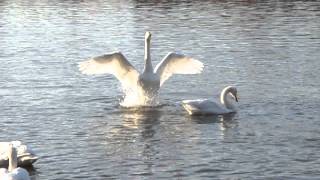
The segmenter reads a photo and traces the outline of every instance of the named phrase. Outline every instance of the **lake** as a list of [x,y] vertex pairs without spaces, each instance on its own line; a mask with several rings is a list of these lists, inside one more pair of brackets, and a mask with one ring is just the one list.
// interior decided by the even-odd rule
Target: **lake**
[[[33,180],[110,179],[320,179],[320,98],[319,94],[320,82],[320,1],[213,1],[167,0],[159,1],[133,0],[129,1],[77,0],[33,1],[14,0],[0,2],[0,141],[22,140],[36,151],[40,158],[29,171]],[[163,86],[160,93],[160,106],[152,108],[124,108],[118,105],[123,95],[118,80],[111,75],[89,76],[80,73],[76,64],[92,57],[115,51],[121,51],[138,70],[143,70],[144,44],[144,31],[152,32],[151,53],[154,67],[169,51],[179,52],[202,61],[205,66],[203,73],[195,75],[174,75]],[[229,84],[237,87],[239,96],[238,113],[224,116],[190,117],[181,105],[181,100],[203,98],[218,99],[220,91]]]

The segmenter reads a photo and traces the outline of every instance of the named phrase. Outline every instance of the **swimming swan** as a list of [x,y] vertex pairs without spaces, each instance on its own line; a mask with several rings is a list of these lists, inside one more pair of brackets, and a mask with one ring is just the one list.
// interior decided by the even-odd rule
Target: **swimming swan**
[[18,162],[18,166],[29,166],[31,165],[38,160],[38,158],[35,154],[33,150],[28,146],[21,143],[23,142],[19,141],[12,141],[10,142],[0,142],[0,166],[7,166],[9,161],[8,159],[7,152],[8,149],[10,144],[16,149],[17,153]]
[[17,168],[18,164],[17,153],[16,148],[14,148],[12,144],[10,144],[7,151],[7,155],[9,159],[9,163],[8,170],[4,168],[1,168],[0,171],[0,179],[3,180],[30,180],[29,174],[25,169],[18,167]]
[[230,86],[228,86],[222,90],[220,97],[220,100],[221,104],[211,101],[207,99],[201,100],[185,100],[181,102],[183,106],[187,111],[190,115],[199,115],[218,114],[225,114],[229,113],[236,112],[236,108],[235,107],[232,103],[230,98],[234,99],[237,103],[238,101],[237,88]]
[[[90,75],[93,74],[104,74],[106,73],[114,75],[121,83],[121,85],[125,92],[130,92],[136,95],[140,101],[143,98],[142,105],[146,105],[150,104],[149,100],[151,100],[158,96],[158,92],[163,83],[174,74],[197,74],[202,72],[203,68],[203,64],[199,61],[189,57],[179,54],[171,52],[153,69],[151,61],[150,49],[151,33],[146,31],[145,36],[145,49],[144,60],[145,62],[143,72],[140,74],[129,62],[121,52],[116,52],[92,58],[92,59],[79,63],[79,70],[84,74]],[[129,98],[126,94],[125,98]]]

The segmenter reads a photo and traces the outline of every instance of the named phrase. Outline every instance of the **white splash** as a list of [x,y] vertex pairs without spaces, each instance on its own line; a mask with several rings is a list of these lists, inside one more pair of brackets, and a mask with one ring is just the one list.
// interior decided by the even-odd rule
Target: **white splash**
[[138,90],[131,90],[133,89],[127,90],[123,90],[124,94],[124,96],[122,100],[120,100],[120,105],[123,107],[137,107],[150,106],[148,107],[158,106],[159,104],[159,94],[157,93],[151,94],[147,94],[143,89],[139,88]]

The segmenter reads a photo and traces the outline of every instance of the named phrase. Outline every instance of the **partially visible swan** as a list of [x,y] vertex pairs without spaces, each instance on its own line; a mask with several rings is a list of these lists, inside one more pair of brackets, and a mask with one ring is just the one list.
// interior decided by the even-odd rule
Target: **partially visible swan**
[[219,114],[224,114],[236,112],[236,110],[235,106],[231,103],[231,98],[238,102],[238,97],[236,88],[232,86],[228,86],[223,89],[220,96],[220,100],[221,104],[207,99],[200,100],[202,99],[196,100],[185,100],[181,102],[183,106],[187,111],[190,115],[198,115]]
[[0,166],[6,166],[8,165],[8,161],[7,150],[10,144],[15,148],[17,152],[18,164],[20,166],[29,166],[31,165],[38,160],[38,158],[35,154],[33,150],[28,146],[21,143],[23,142],[20,141],[13,141],[9,142],[0,142]]
[[3,180],[30,180],[29,174],[25,169],[18,167],[17,151],[16,148],[14,148],[12,144],[10,144],[7,151],[7,155],[9,159],[9,161],[8,170],[4,168],[1,168],[0,171],[0,179]]
[[[170,53],[153,69],[151,61],[150,49],[151,33],[146,31],[145,36],[145,53],[144,60],[145,62],[143,72],[140,74],[129,62],[121,52],[116,52],[92,58],[92,59],[79,63],[79,70],[84,74],[106,74],[106,73],[114,75],[120,82],[126,94],[124,101],[130,100],[138,105],[150,105],[157,95],[160,88],[166,80],[174,74],[194,74],[201,73],[203,69],[203,64],[199,61],[181,54],[174,53]],[[128,99],[134,97],[135,95],[137,99]]]

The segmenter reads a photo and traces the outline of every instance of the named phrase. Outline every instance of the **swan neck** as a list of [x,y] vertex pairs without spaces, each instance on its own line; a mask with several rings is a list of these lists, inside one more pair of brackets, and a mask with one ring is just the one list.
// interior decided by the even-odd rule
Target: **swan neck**
[[220,98],[221,104],[225,105],[226,108],[230,109],[234,109],[234,107],[228,98],[229,97],[227,97],[230,92],[230,89],[229,88],[225,88],[221,93]]
[[151,62],[150,47],[150,39],[147,39],[146,37],[145,42],[145,54],[144,58],[145,62],[144,68],[144,72],[148,72],[153,71],[152,65]]
[[9,149],[8,157],[9,159],[9,164],[8,171],[10,172],[17,168],[17,152],[15,148],[11,146]]

